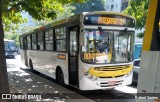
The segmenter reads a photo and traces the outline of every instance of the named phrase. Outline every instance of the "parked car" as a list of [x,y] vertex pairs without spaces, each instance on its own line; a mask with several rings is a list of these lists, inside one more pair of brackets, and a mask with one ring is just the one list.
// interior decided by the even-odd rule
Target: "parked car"
[[135,59],[134,62],[133,75],[133,79],[132,84],[136,84],[137,86],[138,82],[138,77],[140,66],[140,59]]

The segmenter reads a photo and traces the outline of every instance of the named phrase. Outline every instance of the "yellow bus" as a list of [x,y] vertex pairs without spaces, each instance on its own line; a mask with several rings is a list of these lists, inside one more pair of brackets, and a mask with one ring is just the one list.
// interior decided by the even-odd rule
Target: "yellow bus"
[[21,54],[23,62],[32,69],[42,73],[52,78],[56,79],[58,83],[63,84],[70,85],[77,88],[81,90],[93,90],[114,88],[120,86],[127,85],[131,84],[132,80],[133,58],[134,39],[135,23],[135,19],[129,16],[123,14],[111,12],[92,12],[86,13],[78,14],[56,22],[46,25],[34,30],[24,34],[20,36],[20,42]]

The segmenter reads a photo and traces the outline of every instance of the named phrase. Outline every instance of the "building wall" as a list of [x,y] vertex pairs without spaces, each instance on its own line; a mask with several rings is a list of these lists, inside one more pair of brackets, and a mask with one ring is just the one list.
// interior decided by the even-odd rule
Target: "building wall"
[[121,0],[106,0],[106,8],[105,6],[106,11],[120,12],[121,8]]

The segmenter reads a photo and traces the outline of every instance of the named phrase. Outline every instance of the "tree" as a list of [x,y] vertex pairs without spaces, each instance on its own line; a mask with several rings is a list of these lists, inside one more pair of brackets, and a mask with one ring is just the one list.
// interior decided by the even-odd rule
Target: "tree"
[[76,7],[76,10],[73,10],[73,13],[78,14],[84,12],[100,11],[104,11],[105,10],[104,5],[105,1],[104,3],[104,0],[87,0],[89,1],[75,4],[72,5]]
[[49,18],[42,20],[35,20],[35,22],[36,26],[40,26],[48,24],[55,21],[60,20],[67,17],[74,15],[75,14],[71,12],[76,9],[75,8],[75,7],[69,4],[65,4],[64,6],[63,4],[63,8],[64,8],[62,12],[56,11],[56,15],[57,15],[55,19],[51,19]]
[[[147,13],[148,15],[148,10],[149,0],[131,0],[130,3],[130,5],[122,12],[124,13],[132,16],[135,17],[136,21],[136,29],[140,29],[145,28]],[[143,38],[144,33],[140,33],[139,32],[138,37]]]
[[7,39],[14,40],[16,44],[16,46],[19,46],[19,34],[16,32],[7,32],[4,34],[4,38]]
[[[8,27],[12,27],[9,25],[15,25],[20,22],[22,22],[22,19],[19,18],[19,11],[20,13],[23,9],[24,10],[29,13],[32,17],[39,20],[47,18],[51,18],[53,19],[57,16],[55,12],[58,11],[60,12],[64,10],[63,9],[62,5],[64,4],[71,3],[75,3],[81,1],[79,0],[0,0],[0,59],[1,57],[0,66],[0,93],[9,93],[9,89],[7,73],[6,64],[4,48],[4,40],[3,42],[4,34],[3,26],[4,24],[4,28],[9,29]],[[3,23],[2,25],[2,21],[3,19]],[[83,1],[85,0],[80,0]]]

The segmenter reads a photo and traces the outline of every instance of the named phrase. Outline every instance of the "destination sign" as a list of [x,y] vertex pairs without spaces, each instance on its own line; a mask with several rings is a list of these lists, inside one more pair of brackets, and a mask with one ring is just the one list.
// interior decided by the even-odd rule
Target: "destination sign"
[[98,24],[102,24],[111,25],[125,25],[126,24],[126,20],[121,18],[117,18],[103,17],[99,17],[98,20]]
[[134,27],[135,25],[135,20],[132,18],[126,16],[111,14],[95,14],[91,15],[86,15],[84,18],[84,25],[102,25],[111,26],[115,26],[130,27]]

